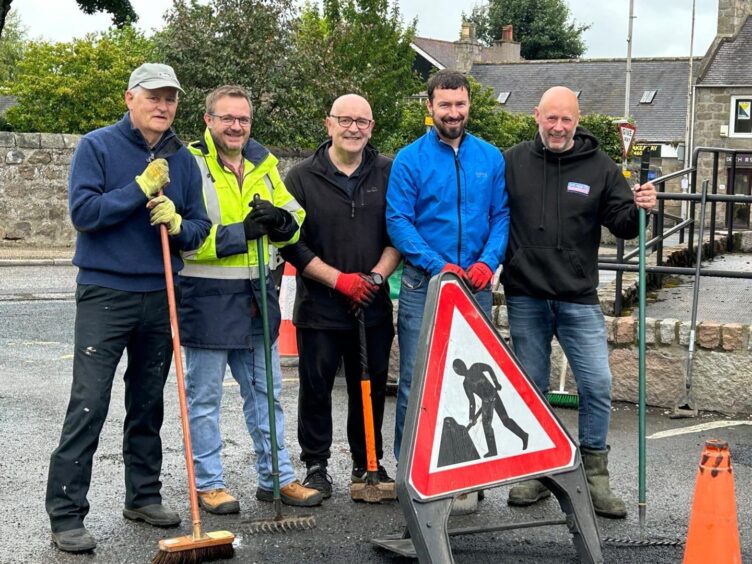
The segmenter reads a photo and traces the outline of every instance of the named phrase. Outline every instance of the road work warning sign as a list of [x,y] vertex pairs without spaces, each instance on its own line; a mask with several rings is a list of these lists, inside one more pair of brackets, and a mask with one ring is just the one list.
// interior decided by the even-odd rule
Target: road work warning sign
[[419,400],[418,419],[413,442],[409,479],[418,494],[425,499],[472,488],[488,487],[526,476],[565,469],[574,465],[575,445],[534,385],[526,377],[504,341],[483,314],[464,286],[454,277],[444,277],[439,288],[433,325],[427,332],[427,354],[419,358],[412,384],[422,373],[424,379]]

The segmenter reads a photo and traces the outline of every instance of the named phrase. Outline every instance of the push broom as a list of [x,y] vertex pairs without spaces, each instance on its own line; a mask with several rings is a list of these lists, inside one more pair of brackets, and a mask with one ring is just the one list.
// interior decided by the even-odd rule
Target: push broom
[[230,531],[203,532],[200,517],[195,480],[194,467],[183,370],[176,304],[167,228],[164,224],[160,224],[160,234],[166,281],[166,286],[176,374],[185,459],[186,463],[192,524],[192,534],[174,538],[164,539],[159,542],[159,550],[152,560],[152,564],[194,564],[232,558],[234,554],[233,542],[235,537]]

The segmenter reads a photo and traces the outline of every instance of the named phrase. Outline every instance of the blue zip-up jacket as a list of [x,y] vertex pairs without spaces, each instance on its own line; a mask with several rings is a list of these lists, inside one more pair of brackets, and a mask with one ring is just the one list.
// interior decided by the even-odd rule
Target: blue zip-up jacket
[[147,199],[134,177],[142,173],[151,159],[164,155],[169,165],[170,182],[164,192],[174,203],[183,220],[180,233],[170,239],[173,272],[177,272],[184,266],[177,251],[198,248],[211,227],[203,202],[201,177],[194,159],[186,148],[177,144],[175,135],[170,129],[152,150],[139,131],[132,126],[128,113],[117,123],[91,132],[82,137],[72,159],[69,186],[69,206],[72,224],[78,232],[73,263],[80,268],[76,282],[126,291],[141,292],[162,290],[166,287],[159,228],[150,224]]
[[438,274],[447,263],[454,263],[465,269],[477,262],[483,262],[494,271],[503,260],[508,239],[509,214],[505,184],[505,163],[501,152],[494,146],[468,133],[463,136],[457,155],[451,146],[440,140],[434,128],[400,151],[393,164],[388,185],[386,219],[388,232],[393,244],[405,258],[408,263],[433,275]]

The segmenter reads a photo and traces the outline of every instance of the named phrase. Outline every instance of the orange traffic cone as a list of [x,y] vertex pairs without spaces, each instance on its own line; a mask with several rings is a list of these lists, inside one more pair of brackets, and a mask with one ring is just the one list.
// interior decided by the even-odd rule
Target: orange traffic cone
[[296,270],[289,262],[285,262],[279,295],[281,314],[281,323],[278,343],[279,353],[281,357],[297,357],[298,353],[296,337],[296,330],[292,322],[293,312],[296,290]]
[[697,475],[696,484],[685,549],[684,564],[706,564],[710,563],[741,564],[741,554],[731,460],[727,442],[712,439],[706,441]]

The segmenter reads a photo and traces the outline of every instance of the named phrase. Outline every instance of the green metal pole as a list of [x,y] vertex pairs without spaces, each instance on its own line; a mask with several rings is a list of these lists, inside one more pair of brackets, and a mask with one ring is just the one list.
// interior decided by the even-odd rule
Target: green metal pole
[[265,362],[270,435],[272,466],[274,508],[278,518],[281,518],[281,504],[280,481],[275,411],[274,385],[272,367],[270,332],[268,314],[266,272],[264,256],[264,245],[263,236],[256,239],[256,246],[257,250],[261,299],[261,310],[263,330],[264,354]]
[[641,536],[644,536],[644,530],[646,514],[646,348],[645,344],[646,290],[646,251],[645,247],[646,211],[640,207],[639,212],[639,316],[638,334],[639,354],[639,382],[638,386],[639,404],[639,422],[638,426],[639,458],[638,478],[639,482],[639,498],[638,507]]

